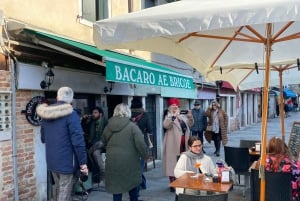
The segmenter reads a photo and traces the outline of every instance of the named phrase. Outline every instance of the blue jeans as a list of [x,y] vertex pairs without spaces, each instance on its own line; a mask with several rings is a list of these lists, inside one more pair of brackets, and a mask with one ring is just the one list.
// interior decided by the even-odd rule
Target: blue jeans
[[199,131],[191,131],[192,136],[198,136],[202,144],[203,144],[203,132],[205,131],[201,130]]
[[[138,186],[134,188],[129,191],[130,201],[138,201],[138,196],[139,188]],[[118,194],[113,194],[113,201],[122,201],[122,193]]]

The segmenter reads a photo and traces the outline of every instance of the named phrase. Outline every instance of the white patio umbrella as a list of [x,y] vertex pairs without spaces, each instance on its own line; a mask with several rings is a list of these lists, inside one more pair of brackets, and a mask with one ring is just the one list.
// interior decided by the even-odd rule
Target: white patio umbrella
[[[105,20],[99,21],[94,24],[94,41],[99,48],[106,49],[129,49],[149,51],[172,56],[189,64],[207,77],[208,81],[218,80],[219,74],[211,73],[217,69],[236,69],[234,73],[227,74],[228,78],[223,79],[236,86],[240,83],[237,77],[244,77],[252,71],[256,63],[265,68],[262,122],[262,147],[261,151],[262,161],[261,170],[264,170],[266,150],[268,93],[271,62],[275,66],[294,64],[299,55],[300,39],[300,0],[225,0],[182,0],[176,2]],[[265,180],[262,176],[261,183],[261,200],[265,200]]]
[[[233,89],[246,90],[264,87],[265,66],[261,67],[257,65],[257,69],[253,68],[242,68],[244,67],[236,68],[232,68],[222,69],[222,74],[219,69],[217,70],[212,70],[208,73],[212,73],[217,80],[224,80],[230,82],[235,88]],[[300,84],[300,78],[299,80],[300,74],[300,63],[292,65],[292,64],[279,65],[279,66],[270,65],[269,86],[279,87],[280,95],[279,99],[281,127],[281,132],[283,141],[285,141],[285,135],[284,112],[284,104],[283,89],[283,85],[292,84]],[[242,70],[247,71],[249,74],[244,75],[244,77],[238,73]],[[237,86],[231,83],[232,78],[237,82]]]

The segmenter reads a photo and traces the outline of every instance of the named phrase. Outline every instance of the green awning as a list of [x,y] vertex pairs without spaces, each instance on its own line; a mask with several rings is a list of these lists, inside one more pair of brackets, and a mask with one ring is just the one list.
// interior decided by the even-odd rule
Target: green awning
[[25,29],[26,32],[42,37],[46,37],[66,44],[83,50],[97,55],[105,57],[106,67],[106,80],[109,81],[126,83],[135,84],[142,84],[158,86],[169,87],[181,88],[186,89],[194,89],[194,86],[192,77],[183,75],[175,71],[171,70],[167,68],[145,60],[137,58],[131,56],[110,51],[106,50],[101,50],[94,46],[82,43],[57,36],[51,34],[30,29]]

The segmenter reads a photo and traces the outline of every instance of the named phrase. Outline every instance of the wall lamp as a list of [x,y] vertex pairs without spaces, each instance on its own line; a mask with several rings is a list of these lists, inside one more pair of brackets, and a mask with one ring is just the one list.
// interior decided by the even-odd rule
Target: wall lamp
[[104,93],[106,93],[110,92],[110,94],[113,89],[113,86],[114,82],[110,81],[107,82],[110,84],[109,89],[106,85],[103,90],[104,90]]
[[45,73],[45,77],[44,80],[41,81],[40,86],[43,89],[48,88],[49,90],[49,88],[53,83],[55,74],[54,76],[54,74],[52,70],[53,66],[47,64],[49,63],[46,62],[42,62],[41,66],[46,68],[47,69],[49,70]]

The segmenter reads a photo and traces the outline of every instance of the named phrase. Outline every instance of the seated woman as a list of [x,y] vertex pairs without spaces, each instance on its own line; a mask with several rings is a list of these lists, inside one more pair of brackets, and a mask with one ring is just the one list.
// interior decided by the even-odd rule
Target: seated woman
[[[213,174],[211,175],[217,174],[217,170],[215,165],[210,157],[202,153],[202,144],[198,136],[190,136],[188,140],[188,146],[189,150],[185,152],[181,153],[181,155],[175,167],[174,172],[175,177],[177,178],[188,172],[193,173],[198,173],[198,171],[196,167],[195,166],[196,162],[201,164],[200,165],[200,169],[203,174]],[[187,189],[186,188],[185,193],[190,194],[194,194],[196,195],[201,193],[197,190]],[[180,194],[178,193],[183,193],[184,190],[181,188],[176,188],[176,195]]]
[[[291,183],[292,193],[292,197],[293,197],[292,201],[299,201],[300,199],[300,162],[293,159],[286,144],[279,138],[275,137],[272,137],[269,142],[267,148],[267,153],[266,158],[265,169],[266,171],[279,172],[291,172],[293,176]],[[260,165],[260,161],[256,161],[252,166],[252,168],[254,168],[258,169]]]

